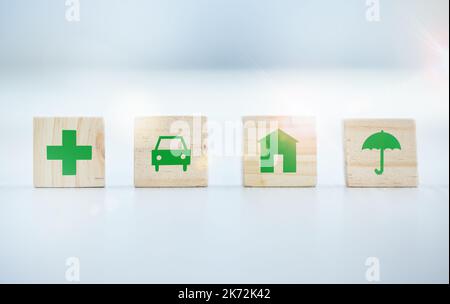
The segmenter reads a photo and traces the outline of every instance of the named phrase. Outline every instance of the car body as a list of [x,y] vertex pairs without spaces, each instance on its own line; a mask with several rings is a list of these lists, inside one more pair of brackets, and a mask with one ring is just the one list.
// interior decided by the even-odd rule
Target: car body
[[[187,147],[183,137],[181,136],[159,136],[158,140],[154,150],[152,150],[152,164],[155,168],[155,171],[158,172],[160,166],[170,166],[179,165],[183,167],[183,171],[187,171],[187,167],[191,162],[191,150],[187,149]],[[163,140],[179,140],[181,144],[182,148],[180,149],[160,149],[160,145]]]

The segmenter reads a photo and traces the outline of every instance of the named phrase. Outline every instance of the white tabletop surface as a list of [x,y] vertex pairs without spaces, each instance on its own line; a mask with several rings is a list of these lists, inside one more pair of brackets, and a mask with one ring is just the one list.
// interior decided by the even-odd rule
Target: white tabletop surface
[[366,283],[366,259],[373,256],[380,260],[380,283],[449,283],[449,187],[421,187],[417,189],[350,189],[340,186],[324,186],[308,189],[261,189],[213,186],[208,188],[190,189],[135,189],[131,187],[114,187],[103,189],[34,189],[26,187],[0,187],[0,282],[66,282],[67,258],[79,258],[80,282],[215,283]]

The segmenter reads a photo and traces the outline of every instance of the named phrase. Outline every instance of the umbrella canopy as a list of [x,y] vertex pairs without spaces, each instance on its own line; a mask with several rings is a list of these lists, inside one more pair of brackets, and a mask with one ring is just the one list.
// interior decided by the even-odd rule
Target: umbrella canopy
[[374,134],[368,137],[364,142],[362,149],[371,149],[369,150],[376,149],[401,149],[401,146],[399,142],[396,137],[389,133],[383,131]]
[[371,149],[369,150],[375,149],[380,150],[380,169],[375,169],[375,174],[379,175],[383,174],[384,170],[384,152],[387,148],[392,150],[397,149],[401,150],[401,146],[400,143],[395,136],[382,130],[380,132],[373,134],[366,139],[363,144],[362,149]]

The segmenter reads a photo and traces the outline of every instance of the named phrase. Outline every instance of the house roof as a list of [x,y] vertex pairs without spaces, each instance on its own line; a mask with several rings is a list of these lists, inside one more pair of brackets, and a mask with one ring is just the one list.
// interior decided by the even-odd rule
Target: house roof
[[276,129],[278,130],[272,132],[261,138],[258,142],[260,142],[266,139],[267,137],[272,136],[276,134],[280,134],[277,136],[283,135],[281,136],[285,136],[290,140],[294,142],[298,142],[298,140],[288,134],[280,129]]

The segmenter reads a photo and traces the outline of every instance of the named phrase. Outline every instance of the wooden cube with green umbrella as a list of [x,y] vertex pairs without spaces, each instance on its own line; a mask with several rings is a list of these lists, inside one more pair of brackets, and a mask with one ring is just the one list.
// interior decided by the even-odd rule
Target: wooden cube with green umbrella
[[346,172],[346,184],[350,187],[416,187],[418,184],[418,180],[416,138],[416,130],[415,121],[410,119],[349,119],[344,121],[345,170]]

